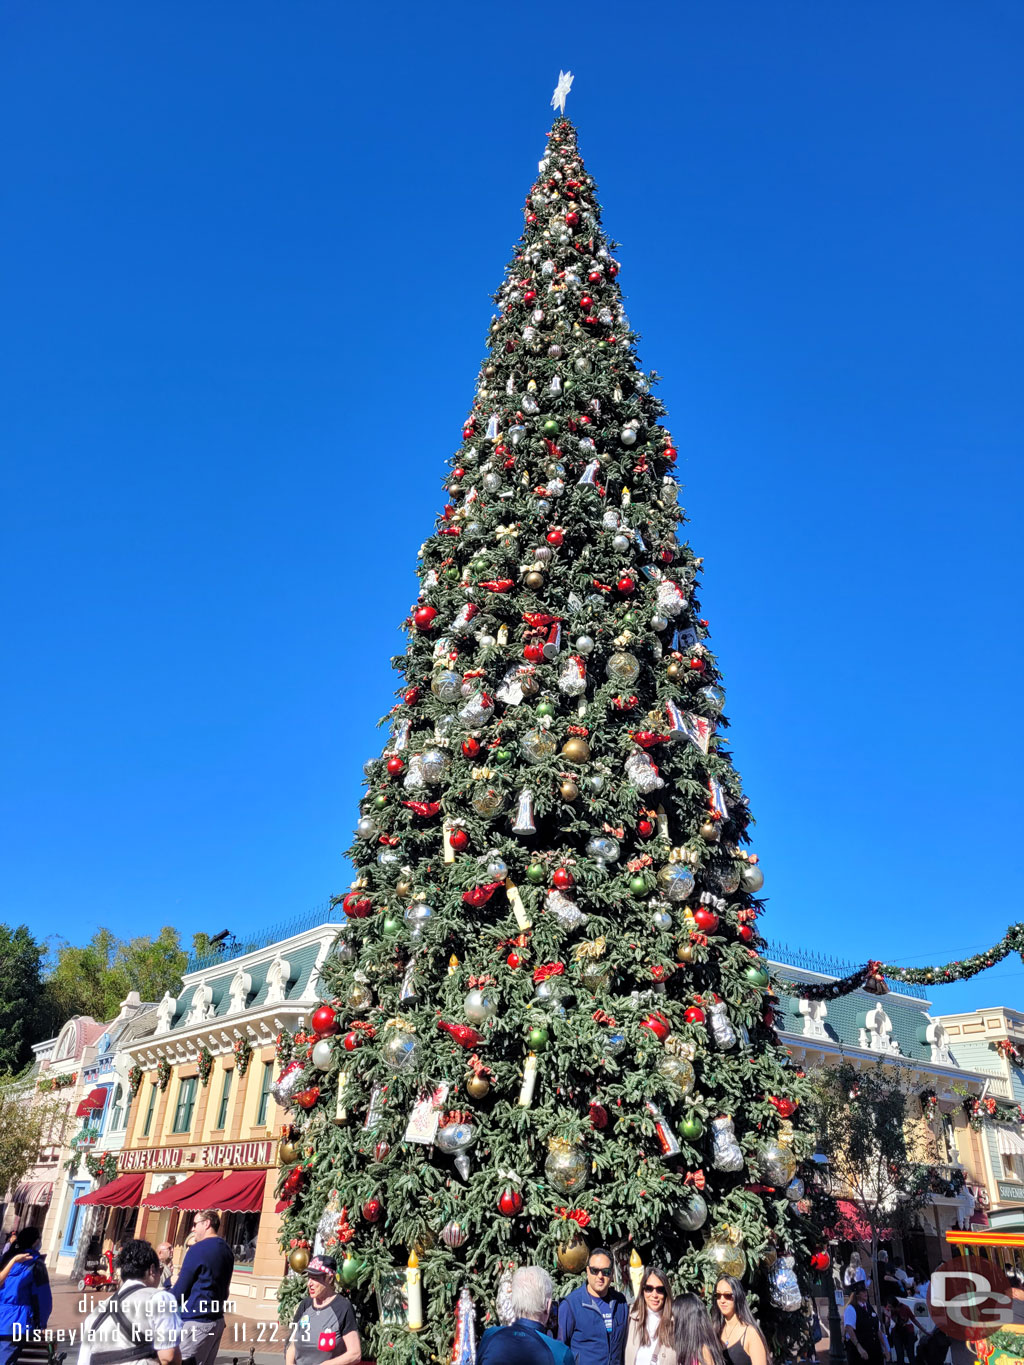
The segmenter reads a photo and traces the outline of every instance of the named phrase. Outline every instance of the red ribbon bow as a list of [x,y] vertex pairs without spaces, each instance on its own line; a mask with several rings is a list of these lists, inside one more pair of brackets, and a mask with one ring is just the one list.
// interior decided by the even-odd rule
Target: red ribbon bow
[[560,1206],[556,1206],[554,1211],[556,1215],[566,1220],[575,1222],[581,1229],[589,1226],[591,1220],[590,1215],[581,1210],[570,1210]]
[[539,965],[533,972],[533,979],[536,984],[544,981],[553,976],[560,976],[564,974],[565,970],[564,964],[557,962]]

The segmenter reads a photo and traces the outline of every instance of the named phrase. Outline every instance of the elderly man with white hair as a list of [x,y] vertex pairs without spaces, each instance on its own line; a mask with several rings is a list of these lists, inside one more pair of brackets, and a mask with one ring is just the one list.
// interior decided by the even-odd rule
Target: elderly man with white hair
[[516,1316],[512,1325],[491,1327],[484,1332],[477,1358],[477,1365],[574,1365],[574,1357],[569,1347],[548,1336],[544,1330],[549,1319],[553,1290],[552,1277],[540,1266],[524,1266],[514,1273],[511,1285],[511,1305]]

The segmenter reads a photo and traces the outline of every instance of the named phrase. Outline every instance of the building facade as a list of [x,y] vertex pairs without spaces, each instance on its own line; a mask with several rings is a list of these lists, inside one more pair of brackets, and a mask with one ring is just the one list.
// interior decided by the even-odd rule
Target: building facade
[[229,959],[218,957],[187,972],[180,995],[167,995],[155,1008],[153,1029],[144,1037],[131,1039],[117,1056],[116,1071],[128,1078],[130,1102],[114,1180],[84,1197],[81,1206],[105,1209],[107,1243],[125,1227],[154,1243],[170,1241],[178,1266],[196,1211],[209,1208],[222,1212],[221,1234],[235,1251],[235,1271],[231,1292],[235,1312],[257,1319],[276,1315],[276,1292],[286,1264],[277,1244],[280,1220],[277,1210],[278,1144],[286,1117],[270,1091],[279,1069],[276,1041],[282,1030],[301,1031],[318,1002],[319,972],[340,927],[322,914],[322,922]]

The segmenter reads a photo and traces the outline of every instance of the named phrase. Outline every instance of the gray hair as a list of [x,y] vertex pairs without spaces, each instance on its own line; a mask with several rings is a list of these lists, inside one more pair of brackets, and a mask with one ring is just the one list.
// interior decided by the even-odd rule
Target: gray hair
[[544,1321],[548,1312],[553,1293],[553,1282],[547,1271],[540,1266],[530,1265],[517,1269],[512,1278],[510,1295],[512,1308],[517,1318],[523,1317]]

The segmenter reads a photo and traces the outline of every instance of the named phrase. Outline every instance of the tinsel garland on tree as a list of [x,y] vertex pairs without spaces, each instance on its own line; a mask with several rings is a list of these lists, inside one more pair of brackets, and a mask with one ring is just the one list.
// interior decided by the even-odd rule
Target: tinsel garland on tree
[[[525,210],[525,233],[505,276],[473,405],[446,480],[447,503],[421,553],[420,582],[385,753],[370,762],[352,859],[358,875],[341,902],[349,922],[322,972],[323,1001],[306,1035],[279,1038],[276,1094],[293,1122],[282,1143],[283,1251],[296,1272],[312,1247],[343,1255],[342,1278],[364,1321],[364,1353],[385,1364],[448,1358],[457,1324],[460,1343],[502,1312],[510,1265],[538,1262],[557,1273],[559,1295],[578,1283],[590,1245],[609,1243],[627,1291],[631,1261],[664,1264],[677,1287],[706,1289],[723,1271],[745,1276],[768,1332],[783,1340],[804,1330],[798,1310],[818,1243],[804,1182],[814,1169],[801,1106],[809,1091],[776,1036],[769,979],[757,926],[763,873],[746,847],[751,816],[725,741],[724,691],[695,590],[703,563],[680,538],[676,452],[623,310],[614,245],[602,236],[595,186],[582,164],[571,123],[557,119]],[[304,1288],[296,1275],[283,1282],[280,1311],[287,1316]]]

